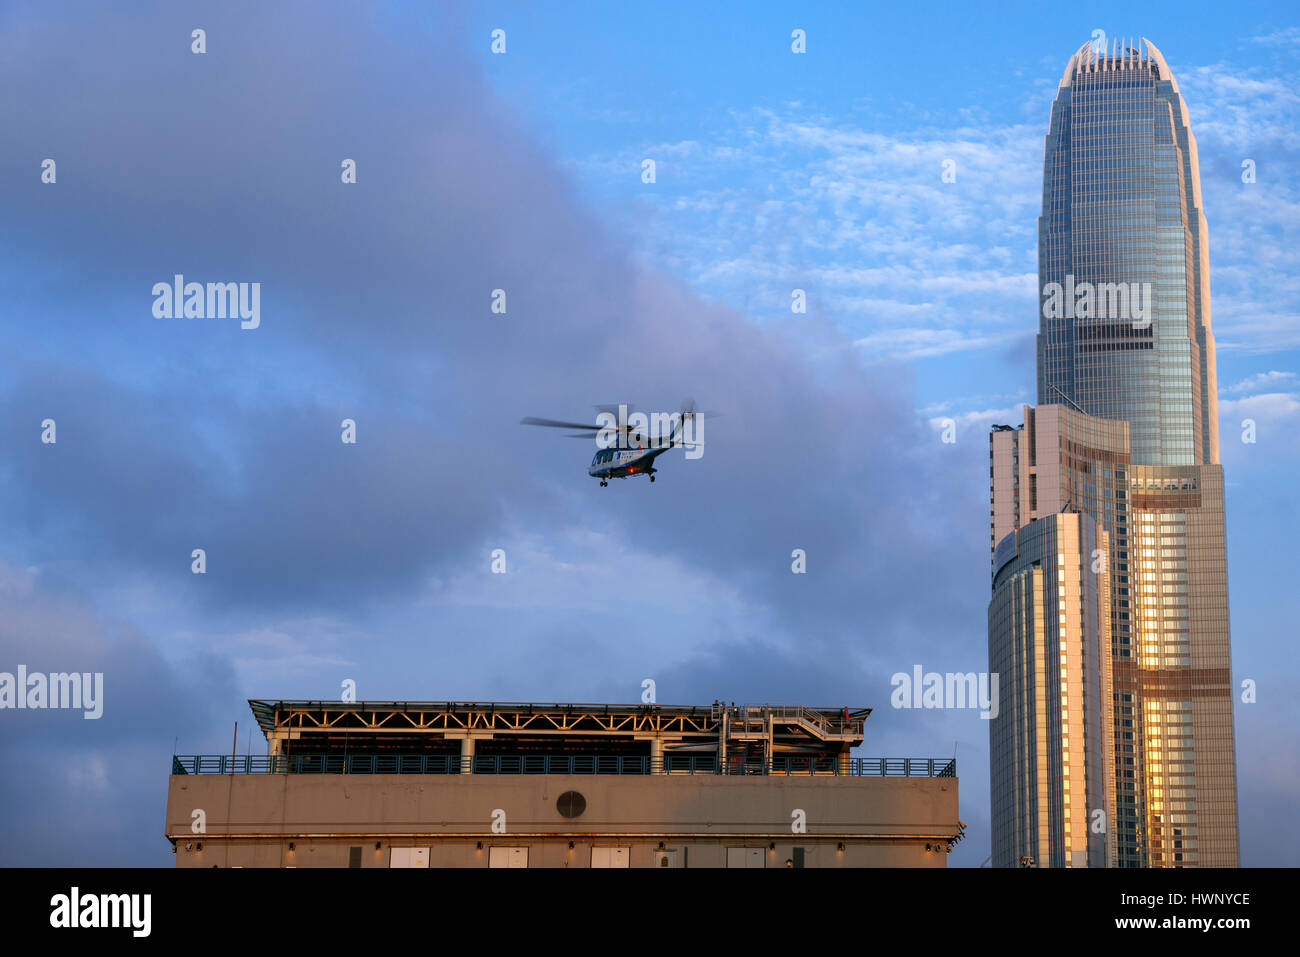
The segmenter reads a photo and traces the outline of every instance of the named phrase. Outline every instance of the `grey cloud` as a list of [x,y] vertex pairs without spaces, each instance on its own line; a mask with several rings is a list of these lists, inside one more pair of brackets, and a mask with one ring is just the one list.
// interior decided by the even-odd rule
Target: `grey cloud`
[[[863,700],[840,664],[863,647],[906,666],[919,659],[943,671],[983,652],[985,437],[971,434],[949,447],[915,415],[907,372],[883,363],[865,371],[847,341],[814,314],[791,340],[635,264],[626,243],[582,208],[573,188],[456,49],[376,12],[333,19],[304,15],[309,6],[206,7],[209,55],[188,54],[190,16],[160,5],[131,28],[94,9],[57,25],[29,6],[23,52],[0,31],[0,119],[15,141],[60,158],[60,184],[42,192],[32,156],[0,156],[6,214],[0,246],[43,268],[10,277],[20,300],[40,305],[13,334],[35,352],[28,370],[0,390],[0,439],[8,452],[0,494],[10,553],[66,562],[83,578],[141,573],[207,614],[300,614],[409,600],[424,576],[462,571],[517,527],[544,538],[563,526],[593,527],[716,576],[771,613],[772,635],[749,639],[727,669],[711,670],[708,656],[738,653],[727,643],[676,666],[707,701],[722,690],[706,677],[773,696]],[[630,400],[645,408],[672,408],[686,395],[726,415],[707,424],[705,458],[691,463],[670,452],[656,486],[630,480],[602,490],[584,474],[591,446],[517,426],[520,415],[587,415],[593,402]],[[262,328],[248,333],[207,320],[153,320],[148,289],[178,271],[195,280],[262,281]],[[609,596],[610,611],[637,614],[636,636],[653,642],[655,581]],[[592,642],[627,640],[597,616],[577,614],[559,631],[564,655]],[[528,660],[538,633],[524,617],[482,653]],[[565,681],[562,660],[530,679],[540,699]],[[59,445],[40,446],[36,424],[48,414],[59,419]],[[188,573],[190,548],[207,547],[209,571],[202,581]],[[113,745],[123,760],[164,749],[165,743]],[[357,418],[358,446],[341,446],[338,421]],[[342,157],[358,159],[357,186],[337,182]],[[489,292],[507,289],[507,317],[488,313]],[[808,551],[808,575],[790,574],[792,549]],[[5,804],[34,810],[36,798],[13,791]],[[456,641],[432,620],[429,641]],[[178,709],[164,732],[191,721]],[[62,67],[38,70],[41,55]]]
[[[16,221],[26,227],[29,255],[70,256],[83,282],[72,298],[121,300],[123,275],[131,275],[138,316],[120,311],[100,330],[76,310],[51,318],[51,335],[131,335],[144,361],[175,368],[170,389],[108,381],[88,372],[10,394],[9,438],[16,439],[44,407],[65,405],[58,456],[20,443],[9,507],[33,517],[38,493],[57,522],[81,522],[76,549],[170,575],[195,542],[212,542],[208,587],[224,601],[254,605],[401,587],[431,568],[474,561],[507,510],[542,528],[556,517],[590,522],[729,576],[788,613],[790,627],[857,637],[868,616],[882,630],[909,628],[897,597],[919,583],[957,574],[982,541],[978,522],[967,522],[966,552],[946,546],[979,456],[961,465],[912,414],[906,379],[885,368],[866,373],[835,332],[811,316],[797,343],[699,300],[675,283],[632,266],[624,245],[578,208],[569,185],[452,47],[436,56],[378,19],[317,22],[309,45],[291,8],[211,11],[208,60],[173,50],[178,20],[167,14],[119,37],[125,51],[94,45],[64,75],[35,86],[21,57],[10,69],[26,110],[7,118],[24,141],[62,140],[76,167],[61,174],[59,210],[34,189],[16,190]],[[628,399],[669,408],[687,394],[728,414],[711,423],[705,459],[685,464],[673,453],[655,490],[620,482],[601,497],[583,473],[589,448],[515,426],[520,414],[578,415],[593,402]],[[263,328],[247,333],[148,317],[146,288],[179,270],[191,277],[263,280]],[[353,408],[342,395],[365,402],[360,445],[340,450],[335,424]],[[937,588],[926,602],[952,624],[980,609]],[[356,189],[336,182],[339,157],[359,153]],[[502,286],[510,297],[505,319],[488,314],[488,292]],[[810,575],[790,575],[792,549],[809,551]],[[44,44],[71,43],[72,27],[51,28]],[[806,359],[809,340],[821,346],[821,360]]]
[[24,664],[29,672],[103,673],[102,717],[87,721],[79,710],[0,710],[0,761],[7,770],[0,778],[0,866],[79,865],[114,866],[169,863],[168,846],[162,835],[163,790],[170,750],[178,736],[192,749],[223,752],[230,740],[219,741],[221,729],[240,703],[228,662],[203,653],[174,666],[163,659],[154,643],[128,622],[104,620],[76,590],[47,577],[0,562],[0,670],[11,673]]

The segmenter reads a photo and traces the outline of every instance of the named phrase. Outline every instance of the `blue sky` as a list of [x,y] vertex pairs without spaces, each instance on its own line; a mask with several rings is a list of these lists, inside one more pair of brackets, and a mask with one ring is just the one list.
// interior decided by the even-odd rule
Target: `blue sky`
[[[780,4],[685,5],[141,5],[112,18],[90,6],[17,3],[0,10],[0,207],[0,440],[0,666],[105,671],[106,717],[0,713],[0,758],[31,773],[0,782],[0,863],[170,863],[161,825],[168,751],[223,751],[249,697],[333,697],[348,678],[365,698],[634,701],[652,676],[661,702],[772,701],[874,706],[864,755],[958,755],[967,840],[951,862],[975,867],[987,855],[987,726],[973,713],[892,711],[888,679],[896,670],[983,671],[987,590],[987,428],[1033,400],[1037,218],[1044,128],[1065,60],[1094,32],[1151,38],[1176,72],[1199,144],[1218,354],[1235,678],[1259,681],[1259,703],[1236,706],[1244,864],[1296,864],[1296,598],[1288,564],[1298,452],[1300,27],[1281,5],[1097,5],[1081,13],[1035,5],[822,9]],[[726,415],[709,423],[703,459],[669,458],[659,481],[600,488],[585,476],[585,446],[518,428],[521,415],[584,417],[597,402],[671,409],[686,395]],[[174,275],[263,282],[262,327],[153,319],[149,287]],[[191,548],[208,549],[208,575],[189,574]],[[355,448],[337,441],[342,417],[359,422]],[[490,289],[509,291],[507,316],[488,312]],[[58,445],[38,443],[42,418],[59,421]],[[808,550],[808,575],[789,574],[791,549]],[[58,184],[39,183],[42,158],[58,159]],[[341,158],[357,159],[358,183],[339,184]],[[193,27],[208,30],[208,54],[189,53]],[[489,573],[491,549],[506,549],[509,574]],[[940,418],[956,420],[958,442],[940,443]],[[1239,442],[1242,418],[1257,421],[1258,442]],[[794,28],[806,30],[807,54],[789,52]],[[807,314],[790,312],[793,288],[806,290]],[[506,30],[506,54],[489,52],[495,28]],[[641,182],[642,160],[656,160],[656,183]]]

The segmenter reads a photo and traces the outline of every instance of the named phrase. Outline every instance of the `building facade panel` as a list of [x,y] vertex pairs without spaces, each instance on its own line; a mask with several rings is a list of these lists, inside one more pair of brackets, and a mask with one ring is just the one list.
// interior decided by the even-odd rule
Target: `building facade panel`
[[[361,848],[360,866],[392,866],[392,848],[427,847],[428,866],[489,866],[493,848],[526,848],[528,867],[592,867],[592,848],[624,849],[629,866],[724,867],[729,847],[761,850],[763,866],[785,866],[799,848],[803,866],[945,866],[949,841],[959,832],[956,778],[609,775],[266,775],[173,775],[169,790],[166,830],[177,846],[177,866],[350,866],[351,848]],[[559,813],[556,798],[572,790],[584,795],[587,809],[575,819]],[[198,836],[190,831],[195,807],[205,810],[206,833]],[[807,829],[794,834],[794,812],[801,811]],[[661,851],[670,851],[670,865],[659,862]],[[493,830],[494,821],[503,821],[504,833]]]
[[1112,682],[1108,574],[1095,557],[1108,549],[1106,531],[1091,518],[1070,511],[1035,520],[1008,536],[994,580],[994,595],[989,607],[989,671],[999,674],[1000,710],[990,724],[993,862],[995,866],[1102,867],[1115,865],[1115,840],[1110,823],[1115,817],[1111,716]]

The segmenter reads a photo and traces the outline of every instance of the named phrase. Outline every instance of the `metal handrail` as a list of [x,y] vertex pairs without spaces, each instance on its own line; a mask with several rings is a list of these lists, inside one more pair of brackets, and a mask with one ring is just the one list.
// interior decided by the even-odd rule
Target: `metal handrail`
[[800,720],[826,734],[852,735],[862,731],[863,719],[844,718],[837,714],[831,714],[800,705],[789,706],[772,705],[764,706],[775,718]]
[[659,757],[616,755],[487,755],[389,754],[302,754],[294,755],[172,755],[173,775],[222,774],[595,774],[639,774],[808,775],[906,777],[956,777],[955,758],[851,758],[843,761],[837,755],[787,755],[720,762],[715,755],[666,755]]

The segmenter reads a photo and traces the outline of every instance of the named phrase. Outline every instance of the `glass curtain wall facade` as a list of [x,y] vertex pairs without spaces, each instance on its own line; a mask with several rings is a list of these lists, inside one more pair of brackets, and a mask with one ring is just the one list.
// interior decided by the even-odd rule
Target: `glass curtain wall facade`
[[[1044,307],[1038,340],[1038,403],[1064,402],[1090,414],[1130,422],[1132,458],[1136,464],[1185,465],[1218,462],[1218,446],[1214,346],[1210,328],[1207,228],[1202,210],[1197,149],[1179,89],[1158,49],[1141,39],[1134,48],[1118,40],[1105,52],[1086,44],[1069,61],[1052,112],[1044,153],[1043,206],[1039,224],[1039,278]],[[1058,309],[1051,293],[1057,285],[1062,291]]]
[[990,722],[991,795],[994,867],[1106,867],[1115,860],[1115,830],[1105,825],[1116,817],[1112,743],[1112,677],[1108,574],[1094,555],[1108,551],[1107,535],[1099,522],[1077,512],[1062,512],[1034,521],[1005,537],[997,550],[993,598],[989,606],[990,672],[999,676],[999,717]]
[[[1040,328],[1038,339],[1038,409],[1027,408],[1022,428],[996,427],[990,438],[990,532],[995,565],[1000,542],[1011,532],[1045,515],[1076,508],[1099,521],[1107,535],[1112,668],[1115,866],[1237,866],[1238,836],[1222,470],[1218,458],[1214,339],[1211,332],[1207,230],[1202,212],[1196,145],[1178,86],[1158,49],[1143,40],[1081,47],[1066,65],[1045,143],[1043,207],[1039,222]],[[1010,639],[990,614],[990,653]]]

